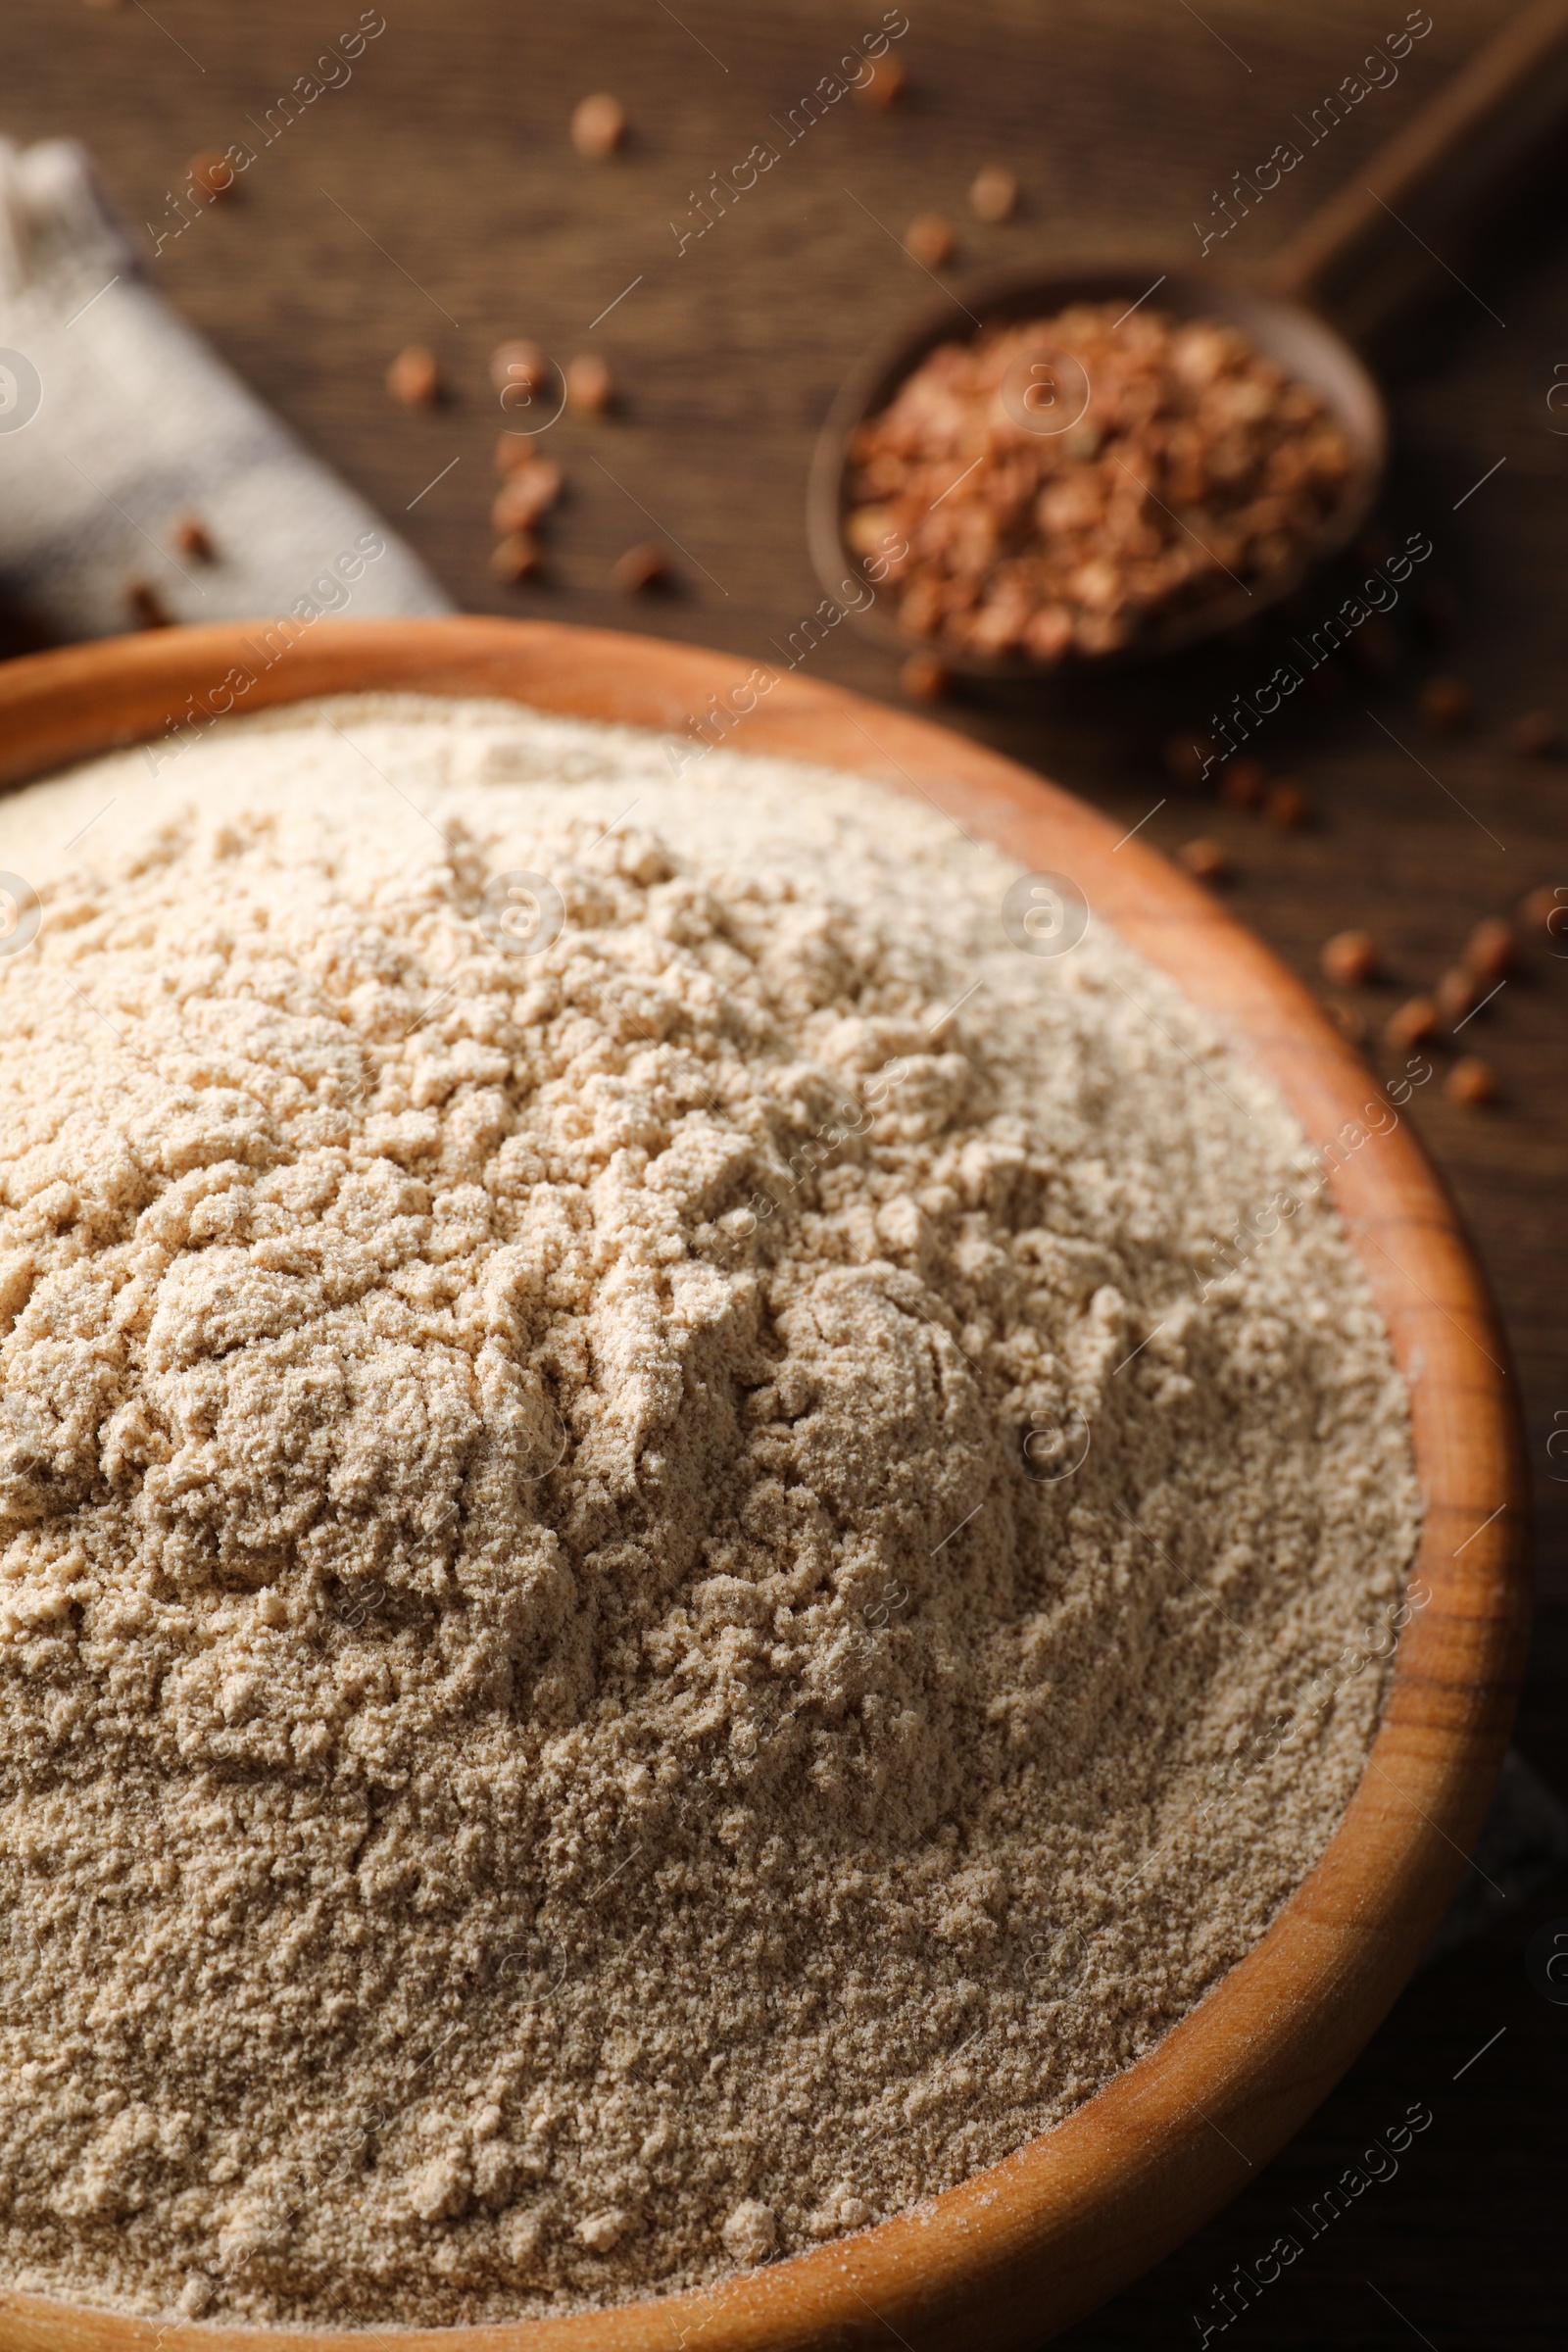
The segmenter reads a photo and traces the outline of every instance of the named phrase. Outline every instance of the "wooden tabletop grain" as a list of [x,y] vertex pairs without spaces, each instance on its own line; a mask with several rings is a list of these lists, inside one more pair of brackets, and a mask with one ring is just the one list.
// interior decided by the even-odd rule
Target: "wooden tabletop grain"
[[[798,0],[744,14],[704,0],[582,0],[550,8],[392,0],[351,74],[269,135],[269,114],[361,13],[354,0],[275,0],[263,12],[213,0],[9,0],[0,22],[0,134],[84,138],[167,294],[283,416],[399,524],[464,608],[642,628],[777,660],[820,596],[806,554],[803,494],[814,429],[864,343],[928,306],[935,289],[899,241],[915,212],[949,213],[960,250],[945,279],[1081,257],[1190,263],[1224,192],[1414,11],[1352,0],[1283,12],[1250,0],[913,0],[886,12],[908,87],[885,115],[843,99],[806,126],[791,112],[885,16]],[[1474,922],[1568,876],[1568,762],[1514,753],[1507,728],[1527,709],[1567,710],[1568,420],[1547,399],[1568,373],[1568,250],[1560,187],[1520,206],[1434,309],[1379,351],[1398,450],[1382,527],[1431,537],[1427,582],[1261,733],[1257,754],[1303,788],[1317,821],[1295,833],[1182,790],[1160,754],[1270,670],[1267,640],[1096,688],[956,700],[940,715],[1049,773],[1166,849],[1207,835],[1230,854],[1230,903],[1301,975],[1366,1026],[1375,1064],[1387,1012],[1452,963]],[[1558,2344],[1567,2014],[1532,1989],[1522,1956],[1533,1928],[1568,1913],[1565,1878],[1420,1977],[1318,2118],[1215,2223],[1066,2341],[1084,2347],[1199,2342],[1232,2279],[1230,2343],[1524,2351]],[[1468,1112],[1428,1085],[1409,1108],[1468,1218],[1511,1339],[1539,1500],[1540,1611],[1519,1744],[1549,1783],[1568,1788],[1568,965],[1538,946],[1458,1041],[1496,1069],[1497,1105]],[[506,334],[533,336],[561,358],[601,350],[623,391],[612,419],[564,418],[550,439],[567,476],[543,583],[505,590],[488,573],[497,409],[485,364]],[[1392,84],[1370,90],[1229,239],[1237,261],[1259,261],[1356,171],[1505,13],[1482,0],[1441,0]],[[1258,2254],[1417,2098],[1435,2126],[1266,2291],[1244,2283]],[[257,153],[239,194],[153,252],[193,153],[243,140]],[[815,674],[898,700],[897,662],[833,627],[807,657]],[[416,339],[437,350],[453,392],[432,414],[396,409],[382,387],[390,355]],[[624,153],[598,166],[572,152],[569,110],[591,89],[618,93],[632,123]],[[1334,992],[1317,975],[1323,939],[1350,925],[1376,934],[1387,980]],[[611,584],[616,556],[657,536],[676,566],[671,594],[631,600]],[[984,162],[1011,166],[1024,190],[1015,220],[987,227],[966,212],[968,181]],[[1419,690],[1437,674],[1462,678],[1476,706],[1469,731],[1440,735],[1422,721]],[[779,161],[737,197],[738,168],[760,141]]]

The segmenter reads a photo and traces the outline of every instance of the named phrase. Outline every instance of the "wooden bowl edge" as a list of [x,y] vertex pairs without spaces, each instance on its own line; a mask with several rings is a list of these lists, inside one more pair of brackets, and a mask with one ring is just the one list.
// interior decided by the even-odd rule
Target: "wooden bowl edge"
[[[409,2352],[643,2352],[687,2341],[713,2352],[884,2342],[890,2327],[913,2345],[1036,2343],[1089,2310],[1178,2242],[1280,2146],[1347,2067],[1396,1996],[1460,1873],[1506,1745],[1526,1635],[1524,1469],[1504,1343],[1451,1203],[1404,1120],[1352,1149],[1330,1177],[1408,1378],[1427,1513],[1413,1572],[1433,1597],[1407,1627],[1366,1774],[1321,1860],[1255,1947],[1152,2050],[1054,2130],[954,2189],[868,2231],[699,2292],[554,2319],[467,2328],[374,2330]],[[1092,905],[1266,1063],[1305,1125],[1374,1100],[1378,1085],[1263,946],[1186,878],[1057,787],[940,727],[830,686],[781,676],[736,735],[735,749],[849,768],[956,808],[1011,854],[1094,880]],[[244,710],[334,692],[398,690],[485,695],[683,734],[711,692],[728,690],[752,666],[728,655],[556,623],[445,620],[334,622],[303,632],[247,689]],[[0,668],[0,781],[13,782],[157,731],[166,715],[249,658],[241,649],[277,623],[160,632],[24,658]],[[0,2345],[42,2352],[155,2352],[172,2324],[0,2291]],[[338,2330],[201,2327],[202,2352],[266,2344],[290,2352],[340,2341]]]

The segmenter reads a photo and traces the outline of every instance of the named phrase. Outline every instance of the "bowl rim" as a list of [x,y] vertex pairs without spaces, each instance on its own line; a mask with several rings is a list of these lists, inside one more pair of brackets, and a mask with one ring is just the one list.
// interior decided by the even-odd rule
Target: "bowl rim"
[[[1164,858],[1056,785],[965,738],[850,692],[697,647],[557,623],[481,619],[337,619],[153,631],[23,658],[0,667],[0,787],[44,775],[104,750],[158,738],[169,720],[269,707],[325,694],[401,692],[486,697],[665,732],[690,755],[697,717],[749,682],[755,699],[732,748],[852,770],[934,805],[1034,869],[1072,874],[1094,906],[1272,1073],[1309,1136],[1325,1139],[1330,1181],[1409,1385],[1424,1526],[1411,1573],[1432,1595],[1406,1623],[1366,1770],[1321,1859],[1255,1944],[1153,2048],[1053,2130],[952,2189],[861,2232],[701,2289],[566,2316],[474,2327],[370,2329],[393,2352],[749,2352],[839,2345],[1030,2346],[1082,2316],[1181,2241],[1287,2139],[1350,2063],[1401,1988],[1461,1872],[1506,1746],[1527,1634],[1526,1482],[1507,1350],[1452,1203],[1399,1111],[1298,982],[1257,939]],[[1,2289],[0,2344],[31,2352],[160,2352],[174,2326],[195,2328],[194,2352],[322,2352],[365,2330],[160,2321]]]
[[[1312,309],[1278,293],[1260,276],[1174,265],[1149,285],[1145,271],[1112,260],[1019,268],[955,285],[942,307],[932,305],[875,338],[846,375],[819,431],[808,469],[806,530],[813,567],[826,595],[843,605],[859,633],[901,656],[929,655],[954,674],[985,679],[1056,683],[1151,663],[1259,620],[1348,546],[1370,515],[1387,469],[1389,435],[1387,408],[1376,381],[1342,334]],[[1334,354],[1348,397],[1334,404],[1355,446],[1355,464],[1344,497],[1286,565],[1252,583],[1177,612],[1119,650],[1092,656],[1073,651],[1050,664],[1022,655],[985,657],[903,631],[843,534],[850,439],[931,351],[945,341],[972,341],[989,327],[1040,310],[1048,317],[1070,302],[1117,299],[1142,289],[1141,301],[1156,292],[1185,318],[1209,314],[1243,324],[1270,318],[1308,330]],[[977,323],[967,330],[955,321],[955,305]],[[848,602],[851,589],[871,591],[871,602]]]

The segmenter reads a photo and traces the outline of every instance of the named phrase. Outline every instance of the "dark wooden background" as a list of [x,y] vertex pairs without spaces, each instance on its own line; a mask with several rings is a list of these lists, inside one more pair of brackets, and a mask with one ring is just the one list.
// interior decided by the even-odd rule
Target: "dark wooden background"
[[[1090,257],[1193,261],[1215,188],[1256,162],[1405,15],[1397,0],[1320,0],[1309,10],[1212,0],[907,0],[906,102],[887,117],[841,104],[705,237],[680,254],[670,223],[694,224],[689,192],[729,170],[882,14],[873,1],[786,0],[751,11],[697,1],[384,1],[387,30],[246,174],[242,191],[149,262],[156,281],[256,388],[405,531],[464,608],[638,627],[766,657],[818,599],[802,531],[807,461],[827,401],[867,339],[931,305],[935,290],[890,233],[930,206],[957,221],[960,272]],[[950,721],[1031,761],[1131,824],[1171,849],[1198,832],[1220,837],[1235,858],[1234,904],[1313,983],[1324,936],[1349,923],[1374,930],[1402,990],[1433,981],[1482,913],[1507,912],[1530,886],[1568,881],[1568,763],[1525,760],[1506,747],[1507,722],[1533,705],[1568,711],[1563,661],[1568,447],[1544,395],[1568,341],[1568,218],[1557,190],[1514,216],[1450,301],[1384,353],[1399,439],[1389,525],[1430,533],[1440,593],[1364,644],[1327,698],[1289,705],[1259,748],[1311,795],[1321,821],[1297,836],[1181,794],[1160,766],[1160,744],[1271,667],[1258,645],[1092,693],[951,704]],[[1068,2340],[1082,2348],[1199,2341],[1193,2315],[1413,2098],[1432,2105],[1435,2128],[1228,2332],[1227,2342],[1507,2351],[1561,2345],[1567,2014],[1530,1989],[1521,1958],[1531,1929],[1568,1911],[1568,1878],[1417,1979],[1343,2086],[1307,2129],[1211,2226]],[[1539,1625],[1519,1741],[1548,1782],[1567,1791],[1568,1484],[1552,1480],[1547,1436],[1568,1420],[1568,964],[1539,951],[1465,1037],[1500,1073],[1498,1107],[1466,1113],[1426,1087],[1411,1112],[1465,1209],[1512,1337],[1540,1503]],[[7,0],[0,22],[0,133],[82,137],[131,221],[161,220],[194,152],[237,139],[359,15],[355,0]],[[504,334],[530,334],[560,357],[602,348],[625,391],[622,415],[601,424],[568,417],[547,436],[570,485],[552,528],[549,584],[498,590],[487,573],[496,409],[485,361]],[[1229,240],[1232,259],[1256,260],[1369,157],[1506,12],[1478,0],[1434,0],[1434,30]],[[381,384],[389,355],[416,338],[439,351],[454,398],[433,416],[398,411]],[[579,160],[565,129],[575,100],[602,87],[621,95],[634,126],[624,156],[603,167]],[[658,530],[678,544],[679,592],[632,604],[609,582],[615,556]],[[897,663],[839,629],[810,659],[821,675],[896,697]],[[989,160],[1016,169],[1025,198],[1012,223],[985,228],[965,216],[967,181]],[[1416,696],[1441,671],[1471,685],[1478,723],[1462,738],[1423,732]],[[1397,996],[1389,988],[1344,1000],[1377,1030]]]

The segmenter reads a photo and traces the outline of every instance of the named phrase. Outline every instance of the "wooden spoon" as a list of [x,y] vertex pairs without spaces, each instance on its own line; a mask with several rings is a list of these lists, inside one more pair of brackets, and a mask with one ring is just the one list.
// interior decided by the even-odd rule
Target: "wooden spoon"
[[[1240,627],[1287,596],[1354,538],[1378,496],[1387,460],[1388,422],[1381,393],[1350,340],[1364,342],[1441,275],[1463,286],[1447,259],[1473,231],[1483,198],[1496,198],[1526,177],[1568,106],[1568,0],[1539,0],[1488,41],[1449,83],[1257,272],[1226,272],[1220,265],[1072,267],[983,283],[869,351],[834,401],[814,454],[808,498],[808,536],[820,584],[871,634],[905,654],[922,646],[953,670],[972,675],[1048,676],[1155,657]],[[1156,295],[1159,308],[1179,318],[1207,318],[1233,324],[1291,376],[1318,391],[1349,442],[1353,461],[1338,504],[1289,564],[1194,604],[1151,615],[1130,647],[1107,655],[1071,654],[1066,663],[1045,664],[1021,653],[993,659],[906,633],[845,537],[850,441],[932,349],[954,338],[956,306],[987,328],[1021,319],[1049,319],[1071,303],[1124,301],[1130,312]]]

